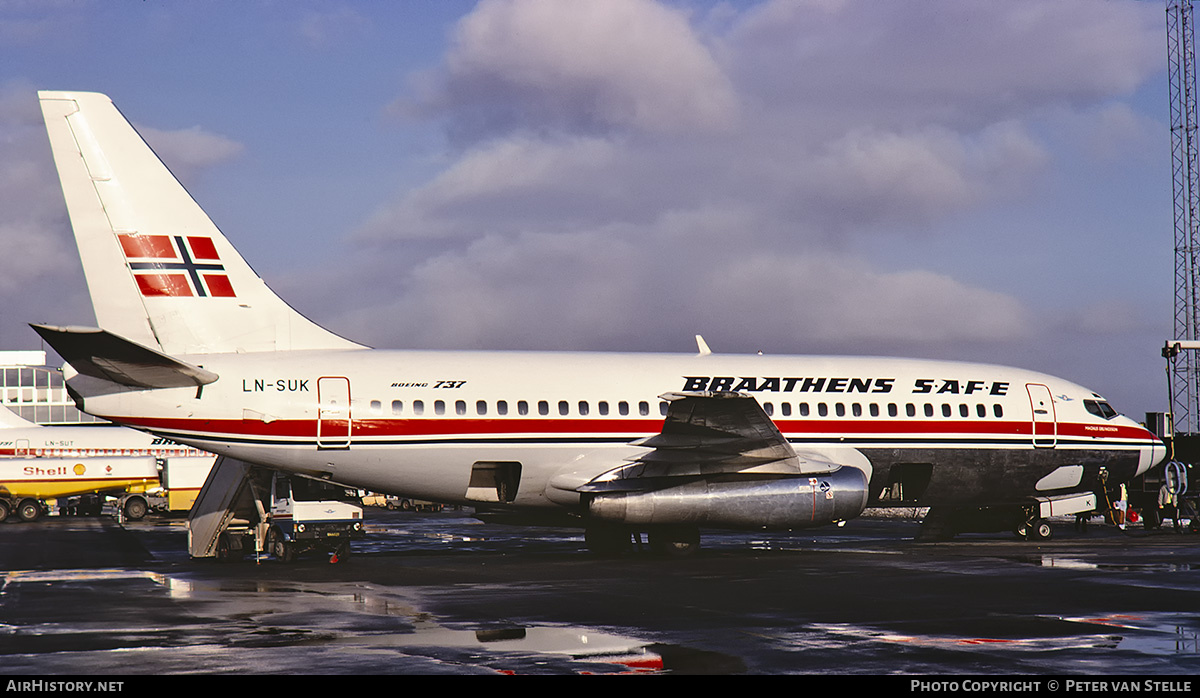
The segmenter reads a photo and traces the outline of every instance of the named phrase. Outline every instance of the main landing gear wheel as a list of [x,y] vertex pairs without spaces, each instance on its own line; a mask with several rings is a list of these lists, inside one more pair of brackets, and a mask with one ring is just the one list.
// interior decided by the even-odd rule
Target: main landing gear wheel
[[699,529],[686,526],[664,526],[648,530],[648,537],[651,550],[658,554],[669,557],[684,557],[694,555],[700,549],[700,534]]
[[5,521],[8,517],[10,511],[8,503],[4,501],[0,501],[0,522]]

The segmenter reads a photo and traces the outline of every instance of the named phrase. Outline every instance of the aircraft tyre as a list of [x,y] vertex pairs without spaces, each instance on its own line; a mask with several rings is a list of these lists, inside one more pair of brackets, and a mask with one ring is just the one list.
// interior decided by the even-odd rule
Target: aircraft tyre
[[18,516],[22,521],[29,522],[37,521],[41,514],[41,508],[38,502],[32,499],[25,499],[20,502],[17,509]]
[[279,531],[275,528],[271,528],[268,533],[267,544],[268,551],[279,561],[283,563],[291,563],[295,558],[295,549],[294,545],[287,541]]
[[630,531],[624,527],[617,525],[594,524],[585,528],[585,542],[589,551],[595,554],[605,556],[612,556],[624,554],[632,548],[631,535]]
[[8,502],[0,499],[0,522],[4,521],[8,518],[10,511],[10,506]]
[[662,556],[678,558],[694,555],[700,549],[700,534],[699,529],[687,526],[662,526],[648,530],[649,544],[653,552]]
[[131,497],[124,503],[124,514],[126,519],[134,521],[141,520],[147,514],[148,508],[146,500],[140,497]]
[[1053,536],[1053,531],[1049,523],[1045,520],[1033,514],[1016,525],[1013,532],[1018,537],[1025,540],[1035,541],[1042,540],[1050,540]]
[[1053,536],[1053,532],[1049,523],[1042,519],[1038,518],[1030,522],[1019,524],[1013,532],[1020,538],[1033,541],[1042,540],[1050,540]]

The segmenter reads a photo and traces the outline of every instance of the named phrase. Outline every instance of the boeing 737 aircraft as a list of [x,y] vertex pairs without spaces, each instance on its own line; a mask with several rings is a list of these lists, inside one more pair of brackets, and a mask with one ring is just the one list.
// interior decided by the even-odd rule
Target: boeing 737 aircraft
[[1144,472],[1165,457],[1164,444],[1089,389],[1052,376],[1001,366],[926,360],[824,356],[736,356],[711,353],[701,339],[695,355],[373,350],[332,334],[297,313],[271,292],[105,95],[91,93],[41,92],[42,109],[97,319],[97,328],[34,326],[66,361],[67,386],[82,410],[235,460],[413,498],[573,517],[595,550],[620,550],[635,532],[647,532],[653,548],[682,553],[698,547],[700,528],[792,529],[841,522],[858,516],[867,505],[928,506],[950,530],[996,522],[1034,537],[1048,535],[1043,516],[1091,509],[1096,491]]

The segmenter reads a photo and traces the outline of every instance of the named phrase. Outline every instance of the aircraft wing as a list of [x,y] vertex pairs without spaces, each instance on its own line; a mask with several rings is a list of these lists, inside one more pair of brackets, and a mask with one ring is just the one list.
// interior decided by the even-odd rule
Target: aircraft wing
[[687,481],[719,476],[797,476],[831,472],[844,464],[830,454],[811,451],[797,451],[788,442],[754,397],[742,393],[671,393],[661,396],[669,405],[662,433],[635,441],[631,445],[650,447],[649,451],[629,459],[629,463],[610,470],[574,490],[583,493],[650,491],[678,485]]

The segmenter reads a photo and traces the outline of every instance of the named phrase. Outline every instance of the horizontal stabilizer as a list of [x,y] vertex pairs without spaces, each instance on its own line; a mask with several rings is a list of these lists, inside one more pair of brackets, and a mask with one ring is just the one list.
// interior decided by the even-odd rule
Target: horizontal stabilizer
[[158,388],[195,387],[214,382],[220,377],[215,373],[182,361],[99,328],[75,327],[56,327],[32,324],[33,329],[73,368],[81,374],[132,387]]

